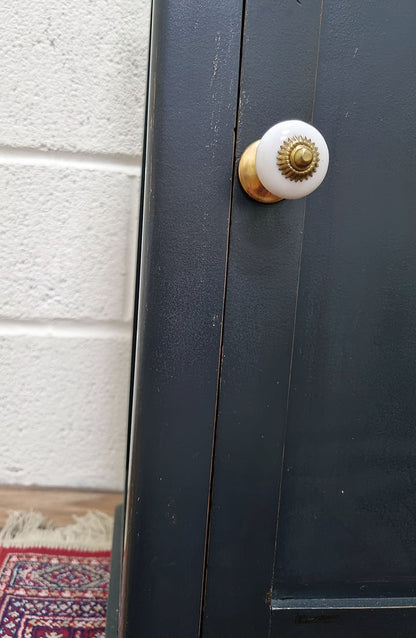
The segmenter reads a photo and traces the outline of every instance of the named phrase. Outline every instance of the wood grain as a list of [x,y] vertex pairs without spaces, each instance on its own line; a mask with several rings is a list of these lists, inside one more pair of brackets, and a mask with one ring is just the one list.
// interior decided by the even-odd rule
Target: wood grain
[[65,525],[73,522],[72,515],[81,515],[90,510],[100,510],[113,516],[116,505],[123,502],[123,492],[110,492],[51,488],[47,489],[41,488],[0,486],[0,528],[5,524],[9,510],[37,510],[59,525]]

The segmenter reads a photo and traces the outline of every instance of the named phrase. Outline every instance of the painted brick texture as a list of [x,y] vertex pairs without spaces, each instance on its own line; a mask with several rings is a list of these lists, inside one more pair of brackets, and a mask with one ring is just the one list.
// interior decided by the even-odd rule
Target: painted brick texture
[[3,41],[0,106],[0,387],[0,484],[82,487],[101,489],[122,489],[124,480],[133,302],[135,277],[141,149],[143,130],[150,0],[39,0],[34,3],[16,0],[0,7],[0,36]]
[[128,394],[129,337],[100,338],[77,336],[64,338],[60,335],[48,337],[35,335],[0,336],[0,357],[2,372],[2,381],[0,385],[0,404],[2,408],[2,424],[0,429],[1,479],[3,483],[67,486],[92,486],[109,490],[122,484],[124,472],[126,403]]
[[1,217],[0,222],[0,282],[1,316],[9,318],[52,319],[56,318],[124,321],[131,318],[131,283],[127,272],[133,242],[131,236],[136,230],[135,218],[131,210],[134,193],[139,187],[138,180],[123,174],[33,166],[0,166]]
[[0,37],[2,44],[0,119],[0,144],[16,147],[123,154],[140,154],[146,77],[148,20],[149,2],[145,0],[38,0],[31,2],[24,0],[0,3]]

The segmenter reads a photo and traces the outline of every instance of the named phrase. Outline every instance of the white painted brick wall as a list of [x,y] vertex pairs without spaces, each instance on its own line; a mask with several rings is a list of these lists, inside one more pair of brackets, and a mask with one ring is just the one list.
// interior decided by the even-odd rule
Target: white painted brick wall
[[124,463],[125,445],[125,430],[124,426],[128,393],[129,337],[117,333],[96,335],[92,329],[90,336],[69,332],[48,336],[35,332],[31,335],[20,334],[2,335],[0,339],[0,356],[2,371],[2,382],[0,386],[0,402],[2,406],[2,426],[0,430],[1,476],[3,483],[35,483],[45,485],[74,486],[104,488],[118,487]]
[[145,64],[147,60],[147,45],[149,0],[38,0],[31,2],[24,0],[14,0],[0,3],[0,39],[2,43],[2,63],[0,67],[1,100],[0,105],[0,143],[15,147],[125,154],[139,154],[142,137],[141,123],[145,93]]
[[33,3],[15,0],[0,7],[0,36],[2,43],[2,64],[0,70],[0,368],[0,483],[72,486],[112,489],[122,489],[124,476],[134,282],[143,113],[145,92],[150,0],[39,0]]
[[0,316],[10,318],[62,318],[124,321],[131,318],[131,281],[127,276],[131,261],[130,255],[136,229],[136,215],[132,216],[132,195],[139,190],[138,180],[123,174],[100,171],[83,171],[59,167],[0,165],[0,215],[1,219],[0,252]]

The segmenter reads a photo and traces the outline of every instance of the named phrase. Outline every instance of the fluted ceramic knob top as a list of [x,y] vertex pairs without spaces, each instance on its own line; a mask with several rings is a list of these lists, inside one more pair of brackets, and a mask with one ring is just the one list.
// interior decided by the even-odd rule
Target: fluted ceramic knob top
[[263,135],[257,147],[255,162],[257,175],[263,186],[271,193],[280,198],[289,199],[296,199],[306,196],[318,187],[324,179],[328,168],[329,158],[328,147],[321,133],[313,126],[299,120],[287,120],[274,125]]

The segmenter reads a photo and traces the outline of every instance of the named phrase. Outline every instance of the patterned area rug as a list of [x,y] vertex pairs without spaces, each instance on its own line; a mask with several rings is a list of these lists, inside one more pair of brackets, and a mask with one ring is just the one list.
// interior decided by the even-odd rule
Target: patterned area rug
[[[14,638],[104,638],[110,569],[110,551],[101,547],[111,542],[111,518],[104,515],[89,515],[89,523],[96,517],[95,524],[104,533],[100,535],[96,530],[92,535],[100,547],[100,551],[93,551],[91,538],[85,533],[86,525],[85,517],[81,517],[66,533],[67,539],[62,542],[65,548],[42,547],[38,539],[34,547],[29,547],[30,535],[26,530],[12,534],[8,524],[8,533],[0,535],[0,581],[0,636]],[[32,525],[32,535],[36,538],[43,533],[43,546],[56,542],[56,537],[69,528],[53,528],[47,522],[43,528],[36,528]],[[80,528],[84,528],[84,534],[76,540]],[[83,548],[73,548],[78,544]]]

